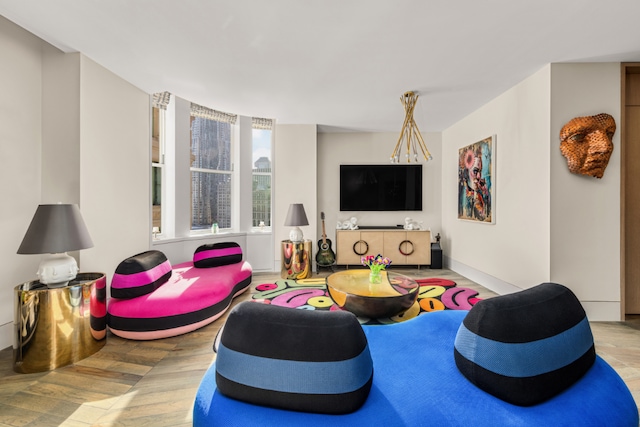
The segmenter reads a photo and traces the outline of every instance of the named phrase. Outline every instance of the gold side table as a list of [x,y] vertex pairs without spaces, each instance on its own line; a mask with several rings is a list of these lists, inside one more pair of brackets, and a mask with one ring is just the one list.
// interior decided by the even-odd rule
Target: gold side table
[[63,287],[49,288],[37,281],[26,282],[14,288],[14,371],[21,373],[32,373],[50,370],[73,363],[85,358],[101,349],[106,342],[106,281],[104,273],[79,273],[76,278]]
[[281,242],[282,250],[281,257],[282,255],[281,276],[284,279],[293,279],[291,280],[304,279],[310,277],[312,272],[312,244],[311,240],[306,240],[299,242],[293,242],[290,240],[285,240]]

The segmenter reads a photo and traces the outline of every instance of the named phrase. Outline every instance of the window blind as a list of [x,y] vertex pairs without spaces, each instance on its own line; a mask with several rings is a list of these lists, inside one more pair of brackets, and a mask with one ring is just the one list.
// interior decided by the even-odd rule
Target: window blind
[[169,103],[171,94],[168,92],[160,92],[158,93],[154,93],[153,96],[153,107],[158,108],[164,110],[166,110],[167,106]]
[[223,112],[206,107],[193,103],[191,103],[191,115],[195,117],[199,117],[211,120],[233,124],[235,124],[237,120],[237,115]]
[[271,130],[273,129],[274,121],[273,119],[254,117],[252,117],[252,128],[255,129],[267,130]]

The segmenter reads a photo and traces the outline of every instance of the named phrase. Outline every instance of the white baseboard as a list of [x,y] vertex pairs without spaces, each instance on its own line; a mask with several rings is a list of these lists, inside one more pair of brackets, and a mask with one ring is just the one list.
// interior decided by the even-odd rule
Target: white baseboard
[[500,295],[521,291],[522,289],[514,285],[504,281],[464,264],[445,256],[443,260],[446,268],[456,272],[484,287]]
[[591,321],[624,321],[624,318],[621,317],[620,302],[618,301],[580,301],[583,307],[590,322]]
[[[500,295],[503,295],[523,290],[512,284],[506,282],[447,257],[444,258],[445,267],[459,274]],[[580,301],[585,311],[589,321],[621,321],[620,301]]]
[[4,349],[13,346],[13,337],[14,327],[13,322],[9,322],[0,326],[0,349]]

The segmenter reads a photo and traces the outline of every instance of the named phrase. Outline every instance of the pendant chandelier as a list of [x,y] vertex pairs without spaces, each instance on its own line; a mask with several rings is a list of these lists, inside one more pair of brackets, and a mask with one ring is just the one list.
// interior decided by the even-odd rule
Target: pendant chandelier
[[409,164],[412,158],[418,163],[418,146],[426,162],[432,159],[432,157],[428,150],[415,121],[413,117],[414,109],[418,99],[418,95],[412,91],[408,91],[400,98],[405,110],[405,117],[399,138],[390,159],[392,163],[399,163],[402,149],[405,141],[406,143],[406,151],[404,155]]

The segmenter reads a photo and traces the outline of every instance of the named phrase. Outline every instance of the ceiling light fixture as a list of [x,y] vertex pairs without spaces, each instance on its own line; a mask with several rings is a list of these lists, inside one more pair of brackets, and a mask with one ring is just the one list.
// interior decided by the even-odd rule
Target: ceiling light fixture
[[412,91],[408,91],[400,98],[405,110],[405,118],[400,135],[390,159],[392,163],[400,163],[400,155],[403,145],[403,141],[406,141],[406,151],[405,156],[409,164],[413,156],[415,162],[418,162],[418,147],[419,147],[426,161],[432,160],[432,156],[428,150],[415,121],[413,117],[413,113],[418,99],[418,95]]

